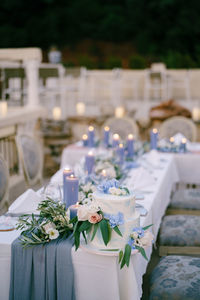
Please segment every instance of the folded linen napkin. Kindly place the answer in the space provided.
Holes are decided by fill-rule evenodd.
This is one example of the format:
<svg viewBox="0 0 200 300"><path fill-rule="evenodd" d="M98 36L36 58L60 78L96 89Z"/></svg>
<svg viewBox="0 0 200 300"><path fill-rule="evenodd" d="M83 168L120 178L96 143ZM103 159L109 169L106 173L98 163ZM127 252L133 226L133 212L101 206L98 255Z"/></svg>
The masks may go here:
<svg viewBox="0 0 200 300"><path fill-rule="evenodd" d="M125 181L125 185L132 190L145 190L150 188L154 186L156 181L155 182L155 178L146 170L142 167L140 167L136 169L133 169L130 171L129 176Z"/></svg>
<svg viewBox="0 0 200 300"><path fill-rule="evenodd" d="M28 189L28 190L18 197L10 207L9 206L8 213L19 214L32 214L32 213L36 214L40 213L37 210L38 205L41 201L41 199L37 194L36 192L31 189Z"/></svg>

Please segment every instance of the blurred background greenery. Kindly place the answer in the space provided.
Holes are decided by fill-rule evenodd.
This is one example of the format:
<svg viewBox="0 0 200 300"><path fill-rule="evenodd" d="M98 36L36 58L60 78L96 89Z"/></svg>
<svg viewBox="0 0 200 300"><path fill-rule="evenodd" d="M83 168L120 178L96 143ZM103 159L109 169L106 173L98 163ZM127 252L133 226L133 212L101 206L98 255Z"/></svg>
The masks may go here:
<svg viewBox="0 0 200 300"><path fill-rule="evenodd" d="M71 0L0 0L0 47L30 47L34 46L41 47L44 52L44 60L47 60L47 53L51 45L55 45L62 51L63 63L67 66L85 66L90 69L119 67L141 69L148 67L152 62L161 61L165 62L168 68L200 68L200 2L196 0L187 1L183 0Z"/></svg>

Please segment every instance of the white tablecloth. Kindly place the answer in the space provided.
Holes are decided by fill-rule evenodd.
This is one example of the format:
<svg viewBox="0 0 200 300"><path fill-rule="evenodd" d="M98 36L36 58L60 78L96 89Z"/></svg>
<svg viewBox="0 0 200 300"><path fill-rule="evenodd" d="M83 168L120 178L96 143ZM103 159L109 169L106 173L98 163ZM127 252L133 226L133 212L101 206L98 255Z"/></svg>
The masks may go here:
<svg viewBox="0 0 200 300"><path fill-rule="evenodd" d="M117 262L118 258L114 257L102 256L85 252L84 250L80 249L76 252L72 248L72 256L75 274L75 284L77 300L98 300L102 299L117 300L135 300L140 299L142 292L142 277L145 272L148 264L140 254L136 254L132 256L129 268L124 267L121 271ZM188 154L160 154L163 159L162 168L155 169L152 174L156 180L155 184L148 189L152 192L145 195L145 199L137 202L143 205L148 211L147 216L141 218L141 226L153 224L153 231L156 238L162 217L170 200L170 193L174 183L184 179L185 182L200 183L200 174L199 169L200 155ZM20 234L16 231L4 233L0 231L0 300L7 300L9 292L10 264L11 242ZM147 251L148 258L150 257L152 249L150 247ZM130 179L128 184L131 184ZM60 171L60 176L62 175Z"/></svg>

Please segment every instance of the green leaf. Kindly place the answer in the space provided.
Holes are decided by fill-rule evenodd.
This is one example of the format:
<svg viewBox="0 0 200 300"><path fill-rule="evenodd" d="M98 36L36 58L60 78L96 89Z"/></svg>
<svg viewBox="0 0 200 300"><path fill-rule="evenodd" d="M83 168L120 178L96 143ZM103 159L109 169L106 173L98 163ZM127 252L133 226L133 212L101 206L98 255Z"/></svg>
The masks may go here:
<svg viewBox="0 0 200 300"><path fill-rule="evenodd" d="M146 253L144 249L144 248L137 246L136 245L136 249L140 250L139 251L146 260L148 261L148 259L146 255Z"/></svg>
<svg viewBox="0 0 200 300"><path fill-rule="evenodd" d="M79 248L80 242L80 232L77 231L74 235L75 251L76 250Z"/></svg>
<svg viewBox="0 0 200 300"><path fill-rule="evenodd" d="M40 242L41 242L41 240L38 236L33 233L31 233L34 238Z"/></svg>
<svg viewBox="0 0 200 300"><path fill-rule="evenodd" d="M146 230L152 226L154 225L152 224L150 225L149 225L145 227L141 228L144 230Z"/></svg>
<svg viewBox="0 0 200 300"><path fill-rule="evenodd" d="M120 250L119 254L119 258L118 262L120 263L122 261L123 255L123 253L124 255L123 250Z"/></svg>
<svg viewBox="0 0 200 300"><path fill-rule="evenodd" d="M101 232L103 240L105 245L107 246L107 245L109 241L109 233L108 220L107 222L104 218L103 220L99 222Z"/></svg>
<svg viewBox="0 0 200 300"><path fill-rule="evenodd" d="M125 256L125 262L128 268L129 265L131 253L131 249L132 250L130 245L128 244L126 244L125 249L124 258Z"/></svg>
<svg viewBox="0 0 200 300"><path fill-rule="evenodd" d="M87 239L84 231L83 230L82 234L84 238L86 245L87 243Z"/></svg>
<svg viewBox="0 0 200 300"><path fill-rule="evenodd" d="M83 222L79 228L79 232L85 231L91 227L93 225L88 221L83 221Z"/></svg>
<svg viewBox="0 0 200 300"><path fill-rule="evenodd" d="M97 223L93 225L93 231L91 239L92 242L96 234L99 224L100 223Z"/></svg>
<svg viewBox="0 0 200 300"><path fill-rule="evenodd" d="M116 233L122 237L122 234L118 227L119 226L116 226L113 228Z"/></svg>

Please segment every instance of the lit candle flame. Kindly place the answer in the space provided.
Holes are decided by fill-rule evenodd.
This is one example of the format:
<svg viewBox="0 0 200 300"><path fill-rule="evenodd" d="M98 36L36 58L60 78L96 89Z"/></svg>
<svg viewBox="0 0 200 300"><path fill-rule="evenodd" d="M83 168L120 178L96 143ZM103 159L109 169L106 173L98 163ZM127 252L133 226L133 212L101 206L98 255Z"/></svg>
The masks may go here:
<svg viewBox="0 0 200 300"><path fill-rule="evenodd" d="M102 176L106 177L107 174L105 169L103 169L102 172Z"/></svg>
<svg viewBox="0 0 200 300"><path fill-rule="evenodd" d="M186 144L187 140L186 138L182 138L182 143L185 144Z"/></svg>
<svg viewBox="0 0 200 300"><path fill-rule="evenodd" d="M93 126L89 126L88 129L90 132L93 131L94 131L94 127Z"/></svg>
<svg viewBox="0 0 200 300"><path fill-rule="evenodd" d="M121 142L119 145L119 148L123 148L123 144Z"/></svg>
<svg viewBox="0 0 200 300"><path fill-rule="evenodd" d="M129 140L132 140L134 138L133 135L134 134L129 134L128 137Z"/></svg>
<svg viewBox="0 0 200 300"><path fill-rule="evenodd" d="M88 135L87 134L83 134L82 138L83 140L87 140L88 139Z"/></svg>
<svg viewBox="0 0 200 300"><path fill-rule="evenodd" d="M118 134L114 134L113 137L114 140L119 140L119 135Z"/></svg>
<svg viewBox="0 0 200 300"><path fill-rule="evenodd" d="M93 156L93 152L91 151L89 151L88 154L89 156Z"/></svg>
<svg viewBox="0 0 200 300"><path fill-rule="evenodd" d="M174 137L170 137L170 142L173 143L174 143Z"/></svg>
<svg viewBox="0 0 200 300"><path fill-rule="evenodd" d="M158 131L155 127L152 131L154 134L158 133Z"/></svg>
<svg viewBox="0 0 200 300"><path fill-rule="evenodd" d="M107 126L105 126L104 129L105 131L109 131L111 129Z"/></svg>

